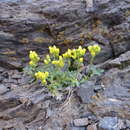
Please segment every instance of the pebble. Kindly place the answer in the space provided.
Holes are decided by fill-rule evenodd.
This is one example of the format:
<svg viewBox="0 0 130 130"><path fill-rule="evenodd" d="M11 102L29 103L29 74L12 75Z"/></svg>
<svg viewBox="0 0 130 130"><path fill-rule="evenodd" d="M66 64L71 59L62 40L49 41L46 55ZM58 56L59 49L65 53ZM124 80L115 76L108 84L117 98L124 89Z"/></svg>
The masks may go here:
<svg viewBox="0 0 130 130"><path fill-rule="evenodd" d="M77 126L87 126L89 122L88 119L89 118L81 118L79 119L75 119L74 121L74 125Z"/></svg>

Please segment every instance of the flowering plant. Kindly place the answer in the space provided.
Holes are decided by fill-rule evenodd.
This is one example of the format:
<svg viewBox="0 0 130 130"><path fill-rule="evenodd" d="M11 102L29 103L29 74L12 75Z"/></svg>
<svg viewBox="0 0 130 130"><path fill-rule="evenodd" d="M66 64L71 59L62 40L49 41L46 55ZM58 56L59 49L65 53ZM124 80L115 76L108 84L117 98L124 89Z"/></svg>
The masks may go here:
<svg viewBox="0 0 130 130"><path fill-rule="evenodd" d="M40 80L41 84L48 88L48 90L53 94L51 95L57 96L58 92L69 86L73 87L78 86L83 82L93 75L95 74L99 74L99 71L98 73L94 73L96 69L95 70L93 69L90 70L91 74L89 72L89 76L84 74L80 71L83 66L84 66L83 62L85 53L86 53L86 49L80 46L76 49L68 49L65 53L61 54L60 53L60 49L55 46L50 46L49 49L49 54L48 54L43 58L38 55L35 51L30 51L29 55L30 61L28 66L26 67L25 71L30 75L36 80ZM92 46L88 46L88 51L90 52L91 56L91 65L92 65L94 58L101 50L101 49L99 45L94 45Z"/></svg>

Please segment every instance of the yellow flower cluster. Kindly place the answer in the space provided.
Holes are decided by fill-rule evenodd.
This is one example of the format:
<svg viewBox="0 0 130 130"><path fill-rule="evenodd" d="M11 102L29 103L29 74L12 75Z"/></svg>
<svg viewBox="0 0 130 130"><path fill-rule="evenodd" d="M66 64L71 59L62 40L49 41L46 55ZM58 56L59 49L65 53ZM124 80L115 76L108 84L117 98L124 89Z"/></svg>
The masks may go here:
<svg viewBox="0 0 130 130"><path fill-rule="evenodd" d="M78 61L82 63L83 61L82 55L83 56L84 56L86 52L86 49L81 47L80 45L78 49L71 49L73 50L68 49L68 51L63 54L63 57L64 59L69 58L77 59Z"/></svg>
<svg viewBox="0 0 130 130"><path fill-rule="evenodd" d="M79 58L78 61L78 62L83 63L83 58Z"/></svg>
<svg viewBox="0 0 130 130"><path fill-rule="evenodd" d="M96 45L92 45L88 46L88 49L91 55L94 57L101 51L101 47L99 45L95 44Z"/></svg>
<svg viewBox="0 0 130 130"><path fill-rule="evenodd" d="M49 55L46 55L46 59L44 59L44 62L46 65L50 63L51 61L51 59Z"/></svg>
<svg viewBox="0 0 130 130"><path fill-rule="evenodd" d="M35 67L40 59L40 58L36 52L34 51L30 51L29 56L30 60L29 65L33 67Z"/></svg>
<svg viewBox="0 0 130 130"><path fill-rule="evenodd" d="M52 61L52 65L53 64L62 68L63 66L64 68L64 60L62 56L59 56L59 60L56 60Z"/></svg>
<svg viewBox="0 0 130 130"><path fill-rule="evenodd" d="M54 54L53 55L58 57L60 52L59 48L58 48L54 45L55 46L50 46L49 49L50 54Z"/></svg>
<svg viewBox="0 0 130 130"><path fill-rule="evenodd" d="M77 57L80 57L85 55L86 51L86 49L81 47L80 45L78 49L76 49L76 53Z"/></svg>
<svg viewBox="0 0 130 130"><path fill-rule="evenodd" d="M35 74L36 79L41 80L42 84L46 84L47 83L46 80L48 78L49 74L49 72L40 72L40 71L36 73Z"/></svg>
<svg viewBox="0 0 130 130"><path fill-rule="evenodd" d="M72 52L72 50L68 49L68 51L63 54L63 58L71 58Z"/></svg>

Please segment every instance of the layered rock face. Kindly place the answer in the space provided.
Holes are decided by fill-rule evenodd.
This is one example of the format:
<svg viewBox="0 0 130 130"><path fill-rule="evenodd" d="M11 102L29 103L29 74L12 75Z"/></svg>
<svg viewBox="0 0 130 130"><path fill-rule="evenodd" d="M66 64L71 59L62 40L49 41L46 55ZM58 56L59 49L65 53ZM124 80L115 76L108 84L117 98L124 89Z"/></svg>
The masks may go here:
<svg viewBox="0 0 130 130"><path fill-rule="evenodd" d="M88 117L90 113L95 115L100 118L104 117L99 124L99 130L104 129L110 129L104 126L103 122L108 122L112 123L112 127L119 122L118 121L117 116L124 120L127 125L122 127L122 125L116 129L130 128L130 95L129 97L130 89L130 0L95 0L94 6L94 10L90 12L86 11L86 2L79 0L29 0L25 1L23 0L15 2L10 0L4 1L0 1L0 66L5 67L0 69L0 129L18 129L25 130L23 129L36 130L60 130L64 129L66 130L79 129L81 128L70 127L70 124L74 118L79 118L83 115ZM72 96L71 102L65 106L58 105L61 104L53 98L51 96L45 88L36 84L28 84L29 79L23 76L23 73L18 71L23 67L28 60L28 52L31 50L35 50L42 55L46 53L49 45L58 45L63 51L68 48L72 48L81 45L85 47L95 43L99 44L102 48L102 52L97 57L96 63L106 71L99 77L94 77L93 79L82 86L77 90L76 95ZM4 68L11 69L18 69L16 70L7 70ZM86 64L88 60L86 57ZM95 120L96 124L97 120Z"/></svg>
<svg viewBox="0 0 130 130"><path fill-rule="evenodd" d="M130 106L129 102L130 96L129 92L130 90L130 65L129 67L130 61L130 51L128 51L128 52L121 55L120 57L113 60L110 60L101 65L102 67L103 68L107 70L101 77L95 80L95 84L94 81L94 80L88 82L82 87L78 90L78 94L81 98L83 103L84 103L88 104L88 108L94 113L98 116L118 116L126 119L130 119L130 114L129 110Z"/></svg>
<svg viewBox="0 0 130 130"><path fill-rule="evenodd" d="M86 12L86 2L79 0L45 0L23 1L20 2L1 2L0 5L0 40L1 44L0 45L0 59L1 63L5 64L10 68L15 68L21 67L21 63L26 60L27 55L30 50L37 50L41 54L47 51L47 47L50 45L55 44L64 48L73 47L77 45L82 44L86 46L95 42L102 46L102 52L98 59L98 62L102 62L114 56L117 56L126 51L130 49L129 38L130 40L130 31L129 33L130 27L129 23L130 21L130 17L129 19L130 13L129 11L130 5L128 0L121 1L123 0L107 0L105 1L101 0L95 1L94 5L95 11L93 12Z"/></svg>

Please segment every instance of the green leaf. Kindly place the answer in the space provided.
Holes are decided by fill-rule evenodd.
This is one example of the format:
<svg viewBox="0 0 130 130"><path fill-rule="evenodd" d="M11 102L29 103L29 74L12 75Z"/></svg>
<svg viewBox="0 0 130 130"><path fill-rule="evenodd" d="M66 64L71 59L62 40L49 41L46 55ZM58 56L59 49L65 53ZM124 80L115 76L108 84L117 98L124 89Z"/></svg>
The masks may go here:
<svg viewBox="0 0 130 130"><path fill-rule="evenodd" d="M104 71L105 70L97 68L93 66L92 65L91 70L93 75L96 75L100 76Z"/></svg>

